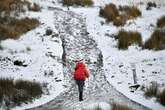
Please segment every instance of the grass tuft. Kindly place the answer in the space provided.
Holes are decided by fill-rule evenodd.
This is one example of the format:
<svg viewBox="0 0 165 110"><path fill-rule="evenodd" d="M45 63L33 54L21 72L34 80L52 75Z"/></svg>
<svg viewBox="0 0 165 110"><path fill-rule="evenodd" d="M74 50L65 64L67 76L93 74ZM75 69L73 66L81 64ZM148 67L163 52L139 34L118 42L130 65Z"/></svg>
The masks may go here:
<svg viewBox="0 0 165 110"><path fill-rule="evenodd" d="M144 48L148 49L161 50L165 49L165 31L161 30L155 30L149 39L145 42L144 47Z"/></svg>
<svg viewBox="0 0 165 110"><path fill-rule="evenodd" d="M16 39L21 35L35 28L39 25L39 21L36 19L27 18L19 19L8 17L6 18L0 18L0 40L4 40L8 38Z"/></svg>
<svg viewBox="0 0 165 110"><path fill-rule="evenodd" d="M124 7L120 7L121 12L124 13L127 18L127 19L131 19L141 16L141 12L137 7L133 6L122 6Z"/></svg>
<svg viewBox="0 0 165 110"><path fill-rule="evenodd" d="M38 4L34 3L33 6L30 6L28 7L30 11L32 11L36 12L41 11L41 8Z"/></svg>
<svg viewBox="0 0 165 110"><path fill-rule="evenodd" d="M102 108L98 105L93 109L96 110L102 110Z"/></svg>
<svg viewBox="0 0 165 110"><path fill-rule="evenodd" d="M93 5L93 0L63 0L63 5L71 6L75 5L80 6L89 6Z"/></svg>
<svg viewBox="0 0 165 110"><path fill-rule="evenodd" d="M140 16L141 16L141 12L137 7L133 6L119 6L119 9L117 8L115 4L113 4L111 3L107 5L103 8L101 8L99 14L100 16L105 18L107 22L114 22L112 23L116 26L123 26L125 25L127 20L136 18Z"/></svg>
<svg viewBox="0 0 165 110"><path fill-rule="evenodd" d="M129 46L133 44L138 44L140 47L142 44L142 38L140 33L136 32L129 32L122 30L120 31L119 32L117 36L118 36L118 48L121 49L128 49L128 45Z"/></svg>
<svg viewBox="0 0 165 110"><path fill-rule="evenodd" d="M99 11L101 17L107 18L106 19L108 22L113 21L115 20L118 15L119 17L119 13L117 8L116 5L111 3L111 4L106 5L104 8L100 9L100 13Z"/></svg>
<svg viewBox="0 0 165 110"><path fill-rule="evenodd" d="M125 15L123 14L124 15L120 15L113 20L113 24L118 27L119 26L124 26L125 25L127 20Z"/></svg>
<svg viewBox="0 0 165 110"><path fill-rule="evenodd" d="M18 80L14 81L13 79L9 78L1 78L0 81L0 103L1 105L4 101L6 105L9 108L14 106L19 105L22 103L26 103L33 100L35 98L36 98L40 97L43 92L42 93L42 88L40 83L27 81L22 80Z"/></svg>
<svg viewBox="0 0 165 110"><path fill-rule="evenodd" d="M112 104L112 109L110 110L132 110L132 108L131 108L127 105L126 105L115 103Z"/></svg>
<svg viewBox="0 0 165 110"><path fill-rule="evenodd" d="M27 10L36 11L40 11L41 8L40 8L35 2L32 7L31 4L29 1L25 0L0 0L0 13L4 12L4 16L10 16L12 12L13 13L14 11L14 15L19 15L21 13L25 12Z"/></svg>
<svg viewBox="0 0 165 110"><path fill-rule="evenodd" d="M156 97L158 92L158 86L157 82L151 82L151 85L150 86L146 88L144 96L145 95L147 97Z"/></svg>
<svg viewBox="0 0 165 110"><path fill-rule="evenodd" d="M165 89L164 89L159 93L158 94L157 98L160 103L165 106Z"/></svg>
<svg viewBox="0 0 165 110"><path fill-rule="evenodd" d="M163 16L159 19L158 19L157 23L157 27L160 28L161 28L165 27L165 16Z"/></svg>

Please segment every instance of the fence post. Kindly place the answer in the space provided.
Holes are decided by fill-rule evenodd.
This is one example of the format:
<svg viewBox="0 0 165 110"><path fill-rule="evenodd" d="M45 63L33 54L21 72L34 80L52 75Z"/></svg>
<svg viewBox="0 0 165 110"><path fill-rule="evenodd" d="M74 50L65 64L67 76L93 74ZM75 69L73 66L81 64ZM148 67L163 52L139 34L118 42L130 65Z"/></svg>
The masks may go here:
<svg viewBox="0 0 165 110"><path fill-rule="evenodd" d="M137 84L137 78L136 71L136 67L134 63L132 63L131 66L132 66L133 76L134 84Z"/></svg>

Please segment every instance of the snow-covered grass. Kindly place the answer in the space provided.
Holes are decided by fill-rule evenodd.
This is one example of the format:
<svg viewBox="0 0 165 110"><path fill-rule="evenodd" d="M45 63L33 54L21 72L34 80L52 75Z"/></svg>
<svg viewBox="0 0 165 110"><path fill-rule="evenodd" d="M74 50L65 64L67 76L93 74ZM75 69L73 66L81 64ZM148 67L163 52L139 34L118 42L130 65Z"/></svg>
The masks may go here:
<svg viewBox="0 0 165 110"><path fill-rule="evenodd" d="M115 103L112 104L112 109L110 110L132 110L132 108L127 105Z"/></svg>
<svg viewBox="0 0 165 110"><path fill-rule="evenodd" d="M158 86L157 82L151 82L151 85L148 87L146 87L145 94L146 97L154 97L155 95L155 98L158 94Z"/></svg>
<svg viewBox="0 0 165 110"><path fill-rule="evenodd" d="M161 91L160 92L157 97L159 102L163 105L165 105L165 89L164 89Z"/></svg>
<svg viewBox="0 0 165 110"><path fill-rule="evenodd" d="M20 104L29 102L36 98L41 96L42 92L42 89L41 84L33 81L34 82L29 81L19 80L15 80L7 78L0 78L0 102L2 105L2 107L4 102L4 106L9 107L9 108L12 107L19 105L17 106L21 105ZM6 104L8 105L5 105Z"/></svg>
<svg viewBox="0 0 165 110"><path fill-rule="evenodd" d="M0 50L0 77L3 78L14 78L14 80L20 79L24 80L35 81L42 83L48 88L42 91L45 93L40 98L36 99L31 103L25 104L23 104L20 106L12 109L19 110L20 108L20 110L29 108L43 104L53 99L62 92L64 91L63 82L63 67L61 62L63 50L61 45L62 45L61 39L60 39L58 35L58 31L55 29L54 22L54 13L52 10L48 10L49 4L53 5L52 1L43 1L39 3L41 4L40 5L43 9L39 12L27 12L25 16L28 16L39 20L41 24L40 26L35 29L30 31L27 33L23 35L17 40L8 39L0 42L2 43L0 44L3 50ZM25 67L14 65L14 61L17 61L15 60L21 61L28 66ZM48 28L53 30L53 33L50 35L45 35L46 31Z"/></svg>
<svg viewBox="0 0 165 110"><path fill-rule="evenodd" d="M144 48L148 49L161 50L165 49L165 31L162 29L158 30L155 30L149 39L145 42L144 47Z"/></svg>
<svg viewBox="0 0 165 110"><path fill-rule="evenodd" d="M92 102L94 103L89 103L88 106L81 108L84 110L111 110L111 105L105 102Z"/></svg>
<svg viewBox="0 0 165 110"><path fill-rule="evenodd" d="M128 49L129 46L135 44L141 46L142 46L142 38L140 33L136 32L129 32L122 30L120 31L119 32L117 36L118 42L118 48L121 49Z"/></svg>
<svg viewBox="0 0 165 110"><path fill-rule="evenodd" d="M165 26L165 15L161 17L160 17L157 22L157 27L162 28Z"/></svg>
<svg viewBox="0 0 165 110"><path fill-rule="evenodd" d="M123 6L116 6L115 4L111 3L106 5L105 6L105 7L100 9L100 16L105 18L107 22L114 22L112 23L116 26L124 26L128 20L133 19L134 19L141 16L141 11L135 6L127 6L129 5Z"/></svg>
<svg viewBox="0 0 165 110"><path fill-rule="evenodd" d="M39 25L39 21L37 19L25 18L20 19L16 19L12 17L8 17L2 18L0 16L0 24L1 22L0 27L0 40L4 40L8 38L16 39L20 37L23 34L35 28Z"/></svg>

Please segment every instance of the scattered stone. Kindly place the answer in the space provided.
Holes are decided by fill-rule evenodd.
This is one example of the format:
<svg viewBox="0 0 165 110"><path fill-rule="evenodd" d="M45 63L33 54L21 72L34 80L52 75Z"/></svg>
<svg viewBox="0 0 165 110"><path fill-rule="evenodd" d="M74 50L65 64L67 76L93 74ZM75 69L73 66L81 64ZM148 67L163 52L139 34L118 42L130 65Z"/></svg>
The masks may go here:
<svg viewBox="0 0 165 110"><path fill-rule="evenodd" d="M146 65L152 66L154 64L148 64Z"/></svg>
<svg viewBox="0 0 165 110"><path fill-rule="evenodd" d="M54 34L53 33L52 38L57 37L60 35L58 34Z"/></svg>
<svg viewBox="0 0 165 110"><path fill-rule="evenodd" d="M44 76L49 76L47 77L52 76L54 75L54 72L52 71L46 71L45 69L44 74Z"/></svg>
<svg viewBox="0 0 165 110"><path fill-rule="evenodd" d="M69 87L67 85L63 85L64 89L65 88Z"/></svg>
<svg viewBox="0 0 165 110"><path fill-rule="evenodd" d="M54 80L57 82L61 82L63 80L59 79Z"/></svg>
<svg viewBox="0 0 165 110"><path fill-rule="evenodd" d="M156 58L154 58L153 61L156 61Z"/></svg>
<svg viewBox="0 0 165 110"><path fill-rule="evenodd" d="M122 82L118 82L118 84L122 84Z"/></svg>
<svg viewBox="0 0 165 110"><path fill-rule="evenodd" d="M26 47L27 52L28 51L31 51L31 48L30 47Z"/></svg>
<svg viewBox="0 0 165 110"><path fill-rule="evenodd" d="M150 27L155 27L154 24L150 24Z"/></svg>
<svg viewBox="0 0 165 110"><path fill-rule="evenodd" d="M123 67L125 65L119 65L119 68Z"/></svg>
<svg viewBox="0 0 165 110"><path fill-rule="evenodd" d="M27 65L23 63L25 62L23 61L16 60L15 62L14 60L14 65L19 66L27 67Z"/></svg>
<svg viewBox="0 0 165 110"><path fill-rule="evenodd" d="M146 10L151 10L153 6L155 9L157 6L158 5L154 2L148 2L147 5Z"/></svg>
<svg viewBox="0 0 165 110"><path fill-rule="evenodd" d="M132 90L130 91L133 92L137 90L140 86L139 84L136 84L128 87Z"/></svg>
<svg viewBox="0 0 165 110"><path fill-rule="evenodd" d="M105 24L104 21L101 21L100 24L103 25Z"/></svg>
<svg viewBox="0 0 165 110"><path fill-rule="evenodd" d="M153 71L152 72L153 74L157 74L159 72Z"/></svg>
<svg viewBox="0 0 165 110"><path fill-rule="evenodd" d="M3 48L0 43L0 50L3 50Z"/></svg>
<svg viewBox="0 0 165 110"><path fill-rule="evenodd" d="M48 35L46 36L52 35L53 32L52 29L47 29L45 34Z"/></svg>
<svg viewBox="0 0 165 110"><path fill-rule="evenodd" d="M145 78L145 76L142 76L142 78Z"/></svg>

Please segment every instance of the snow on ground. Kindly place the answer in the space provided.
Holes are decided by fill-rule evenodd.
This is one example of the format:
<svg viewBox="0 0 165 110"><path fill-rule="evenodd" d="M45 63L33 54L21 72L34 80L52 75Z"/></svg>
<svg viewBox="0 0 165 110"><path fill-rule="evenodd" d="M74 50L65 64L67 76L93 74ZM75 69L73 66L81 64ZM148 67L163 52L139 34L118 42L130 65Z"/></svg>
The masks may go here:
<svg viewBox="0 0 165 110"><path fill-rule="evenodd" d="M99 108L102 110L110 110L111 107L110 104L108 104L104 102L94 102L96 103L92 103L88 105L88 106L83 108L83 109L88 110L97 110Z"/></svg>
<svg viewBox="0 0 165 110"><path fill-rule="evenodd" d="M156 22L158 18L159 18L163 15L165 15L165 6L163 1L158 1L160 8L153 8L153 9L149 11L145 10L146 4L146 0L144 4L140 4L139 0L135 1L139 4L137 4L134 2L119 0L121 1L113 0L114 1L108 0L94 0L95 2L95 6L87 8L70 8L70 10L82 15L87 18L86 19L86 23L88 31L94 38L98 43L98 46L101 50L103 54L104 60L104 69L106 73L107 78L112 85L118 90L129 98L135 101L155 110L164 110L165 108L165 107L158 103L155 98L151 99L146 99L143 94L142 90L139 89L133 93L130 89L129 86L134 85L133 78L133 74L132 69L136 69L137 76L137 80L138 84L146 86L147 84L148 86L150 82L155 81L159 83L161 87L164 87L165 81L165 51L163 50L161 51L143 50L139 47L135 46L130 46L128 50L124 51L120 50L117 49L117 41L112 37L121 29L129 30L133 31L137 31L141 33L143 37L143 41L146 41L150 36L154 30L156 26ZM117 5L126 5L135 4L139 7L142 12L142 17L135 19L137 20L128 21L126 25L123 27L116 28L116 27L112 25L112 23L101 25L101 22L105 22L104 19L99 17L99 7L109 3L112 2L116 4ZM149 26L152 24L154 27Z"/></svg>
<svg viewBox="0 0 165 110"><path fill-rule="evenodd" d="M104 22L105 20L99 17L99 7L112 2L118 5L132 4L136 5L141 8L142 13L142 17L132 21L128 21L126 25L123 28L127 30L136 30L142 33L143 41L149 38L149 37L153 31L154 27L150 27L150 23L155 26L157 18L158 18L165 14L165 5L164 0L156 0L160 3L160 8L153 8L152 10L148 11L145 10L145 4L140 4L140 2L145 2L148 0L138 0L134 1L126 0L94 0L95 4L93 7L87 8L88 7L82 8L70 8L70 10L82 15L86 18L87 27L88 31L98 43L98 46L101 50L103 54L104 60L104 69L106 73L107 78L112 85L118 90L129 98L135 101L155 110L164 110L165 108L155 101L155 99L145 99L141 90L134 91L134 93L130 92L129 86L133 85L132 71L133 67L132 65L135 65L138 80L138 84L143 85L148 85L152 81L156 81L164 87L165 81L165 51L157 51L141 50L141 48L135 46L131 46L128 50L124 51L120 51L116 48L117 42L112 36L118 32L122 28L117 28L110 23L102 25L100 22ZM40 105L47 102L51 100L64 90L63 83L62 67L61 60L62 52L61 41L58 36L53 37L44 35L47 28L53 29L55 35L58 33L55 28L53 24L53 10L48 10L48 7L60 7L67 11L67 8L61 7L62 5L56 4L56 0L32 0L40 4L43 8L41 12L33 12L28 13L28 15L39 19L41 23L39 27L31 31L24 35L18 40L13 40L9 39L1 42L1 46L5 49L0 51L0 58L9 58L10 60L0 62L0 73L1 77L11 77L15 79L19 79L34 80L41 82L48 83L49 95L44 95L30 104L24 104L20 107L13 108L16 110L20 109L20 110ZM24 61L29 66L25 67L20 67L13 65L13 61L18 60ZM94 105L107 105L107 104L99 102L89 104L89 108Z"/></svg>
<svg viewBox="0 0 165 110"><path fill-rule="evenodd" d="M40 82L41 83L47 86L48 90L44 90L46 94L43 94L41 98L37 99L32 103L27 104L23 104L19 107L16 107L12 109L15 110L20 110L30 108L32 107L41 105L53 99L58 95L66 89L63 86L63 67L61 62L62 60L62 52L63 54L62 44L61 40L56 29L55 30L53 15L54 15L53 11L47 9L48 5L49 7L50 2L43 1L42 4L44 3L44 5L41 5L43 8L41 12L31 12L25 13L28 15L27 16L39 19L40 23L40 26L33 30L23 35L17 40L15 40L9 39L1 42L1 46L4 50L0 50L0 77L3 78L8 78L21 79ZM16 66L13 62L15 61L18 60L24 62L24 64L29 65L26 67ZM53 30L53 34L49 36L45 35L46 31L46 29L50 29Z"/></svg>

